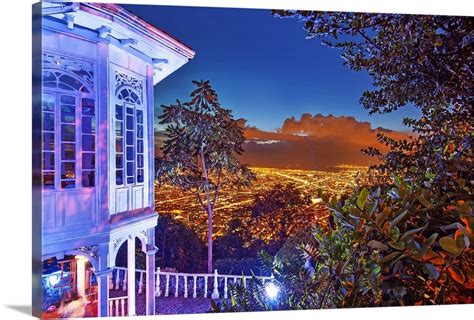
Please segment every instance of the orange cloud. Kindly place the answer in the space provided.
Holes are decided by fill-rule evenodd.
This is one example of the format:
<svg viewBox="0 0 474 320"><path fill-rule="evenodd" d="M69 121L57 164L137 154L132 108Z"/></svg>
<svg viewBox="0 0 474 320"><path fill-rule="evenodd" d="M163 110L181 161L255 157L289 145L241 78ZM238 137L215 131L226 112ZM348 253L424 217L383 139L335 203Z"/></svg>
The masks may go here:
<svg viewBox="0 0 474 320"><path fill-rule="evenodd" d="M372 129L370 122L359 122L354 117L329 115L325 116L320 114L314 115L305 113L298 120L294 117L289 118L284 121L281 128L273 132L247 126L246 119L238 119L239 124L244 130L246 141L244 148L245 152L241 155L241 161L252 166L321 170L331 170L340 165L369 165L375 163L375 159L364 155L360 150L371 146L376 147L383 151L387 151L386 147L382 146L376 139L377 133L381 132L395 139L409 139L408 134L381 128ZM161 153L157 145L161 146L164 138L162 134L157 134L155 138L157 155Z"/></svg>

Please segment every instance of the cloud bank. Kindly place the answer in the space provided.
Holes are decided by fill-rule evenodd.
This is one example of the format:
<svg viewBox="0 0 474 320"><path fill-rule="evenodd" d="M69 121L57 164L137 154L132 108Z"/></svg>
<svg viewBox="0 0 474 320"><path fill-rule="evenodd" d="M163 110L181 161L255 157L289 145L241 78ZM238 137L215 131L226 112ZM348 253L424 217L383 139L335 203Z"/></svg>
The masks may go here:
<svg viewBox="0 0 474 320"><path fill-rule="evenodd" d="M341 165L369 165L374 163L375 159L362 154L361 149L371 146L377 147L383 151L388 150L376 141L377 133L382 132L395 139L408 139L408 134L381 128L372 129L370 122L359 122L354 117L325 115L318 114L314 115L306 113L298 119L292 117L285 120L280 128L274 132L261 130L255 127L249 127L244 119L239 119L239 125L244 129L244 133L247 140L244 146L245 151L241 157L241 161L252 166L317 170L333 170ZM159 149L162 144L164 137L162 132L157 132L155 136L155 148L157 156L161 153Z"/></svg>

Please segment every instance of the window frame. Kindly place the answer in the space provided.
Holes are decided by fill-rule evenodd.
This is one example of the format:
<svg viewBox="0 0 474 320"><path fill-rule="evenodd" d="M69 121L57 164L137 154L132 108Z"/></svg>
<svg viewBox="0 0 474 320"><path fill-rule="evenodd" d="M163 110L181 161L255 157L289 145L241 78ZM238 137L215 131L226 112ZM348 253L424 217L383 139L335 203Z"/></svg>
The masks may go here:
<svg viewBox="0 0 474 320"><path fill-rule="evenodd" d="M146 141L145 137L147 130L146 115L146 105L143 101L143 97L130 85L123 85L116 88L115 99L113 106L113 121L114 149L114 158L113 160L115 172L115 176L114 183L117 188L122 188L134 186L145 186L145 157ZM127 90L134 93L139 98L134 101L118 98L123 90ZM142 138L138 138L137 110L142 113L142 123L140 124L142 128ZM127 129L127 108L132 108L132 129ZM133 165L133 176L129 176L127 172L127 166L130 161ZM127 148L133 148L133 159L129 160L127 156ZM132 133L133 144L127 144L127 135L128 131ZM118 172L122 172L122 184L117 183ZM122 119L117 119L117 107L121 108ZM143 160L140 168L138 168L138 160L139 154L142 155ZM120 154L122 167L118 169L117 162L118 155ZM117 131L119 122L122 129L121 136L117 136ZM142 152L138 153L138 140L141 140L142 146ZM138 181L138 176L139 169L143 171L141 181ZM121 139L120 152L118 152L117 145L119 137ZM128 177L133 177L133 182L128 181Z"/></svg>
<svg viewBox="0 0 474 320"><path fill-rule="evenodd" d="M42 190L45 192L64 192L86 190L94 190L97 186L98 177L97 172L98 123L98 106L96 94L88 84L83 83L81 88L86 86L88 92L83 91L63 89L59 87L47 87L43 86L42 92L42 109L43 106L44 95L54 95L54 142L54 187L50 188L44 186L43 182L44 164L42 163L41 175L42 177ZM84 173L83 166L83 115L83 99L90 99L94 101L94 113L91 117L91 126L92 132L86 135L92 135L93 150L85 152L93 154L94 162L92 169L85 169L85 171L94 173L94 186L83 186L82 178ZM74 125L75 127L74 140L70 142L74 144L74 161L63 161L62 156L62 144L67 142L62 141L62 124L64 124L61 117L62 107L61 96L72 96L75 98L74 109ZM75 166L74 170L75 178L68 181L74 181L74 188L66 188L62 187L62 162L74 162ZM50 72L61 73L80 80L75 75L60 69L48 68L44 68L41 73ZM42 161L44 161L43 136L44 131L42 126L42 136L41 153ZM73 105L69 104L64 103L64 105ZM44 111L42 110L42 118Z"/></svg>

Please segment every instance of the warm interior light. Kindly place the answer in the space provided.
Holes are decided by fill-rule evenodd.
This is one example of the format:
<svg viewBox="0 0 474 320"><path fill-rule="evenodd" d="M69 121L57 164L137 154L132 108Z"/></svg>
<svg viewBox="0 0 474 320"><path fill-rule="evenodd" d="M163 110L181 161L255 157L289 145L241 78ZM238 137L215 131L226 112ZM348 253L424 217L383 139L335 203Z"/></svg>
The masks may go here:
<svg viewBox="0 0 474 320"><path fill-rule="evenodd" d="M59 282L60 278L60 274L57 272L53 272L55 273L50 274L48 278L48 281L50 285L50 287L53 287Z"/></svg>

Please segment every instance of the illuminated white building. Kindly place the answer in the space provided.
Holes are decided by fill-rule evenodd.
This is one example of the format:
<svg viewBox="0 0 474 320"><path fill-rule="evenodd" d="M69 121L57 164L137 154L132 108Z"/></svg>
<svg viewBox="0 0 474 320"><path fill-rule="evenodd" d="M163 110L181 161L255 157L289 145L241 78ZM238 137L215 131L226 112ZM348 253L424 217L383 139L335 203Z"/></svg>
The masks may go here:
<svg viewBox="0 0 474 320"><path fill-rule="evenodd" d="M128 315L135 315L135 285L135 249L135 238L139 238L146 256L146 302L147 314L154 314L155 288L155 228L158 216L154 209L154 146L153 111L154 107L153 86L192 59L195 53L182 43L117 5L44 1L42 23L42 239L42 257L43 261L55 257L59 262L66 256L74 256L75 260L68 281L72 281L78 297L92 294L98 306L98 316L108 316L109 306L109 284L117 253L122 244L128 246L127 303ZM89 261L97 282L95 292L88 287L91 275L85 272ZM62 279L54 279L53 286Z"/></svg>

